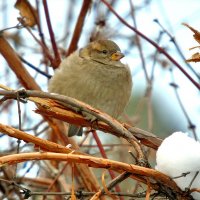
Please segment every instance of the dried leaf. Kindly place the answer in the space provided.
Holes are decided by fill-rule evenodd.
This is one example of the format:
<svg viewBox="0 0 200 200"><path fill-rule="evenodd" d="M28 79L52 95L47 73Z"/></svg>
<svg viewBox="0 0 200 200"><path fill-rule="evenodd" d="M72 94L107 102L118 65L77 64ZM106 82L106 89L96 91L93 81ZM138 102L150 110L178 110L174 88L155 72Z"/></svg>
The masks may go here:
<svg viewBox="0 0 200 200"><path fill-rule="evenodd" d="M35 8L32 7L28 0L17 0L17 2L15 4L15 8L19 10L20 12L20 16L21 14L24 24L25 25L31 27L33 27L36 23L37 25L38 17L37 12Z"/></svg>
<svg viewBox="0 0 200 200"><path fill-rule="evenodd" d="M186 62L200 62L200 53L196 52L198 53L193 54L191 58L187 59Z"/></svg>
<svg viewBox="0 0 200 200"><path fill-rule="evenodd" d="M183 23L183 25L189 28L194 34L193 36L198 43L200 44L200 32L193 28L189 25L185 23Z"/></svg>
<svg viewBox="0 0 200 200"><path fill-rule="evenodd" d="M183 23L183 25L189 28L194 34L193 36L198 43L200 44L200 32L195 29L189 25L185 23ZM196 52L198 53L193 54L191 58L187 59L186 62L200 62L200 53ZM199 46L195 46L195 47L190 48L190 50L192 49L199 48Z"/></svg>

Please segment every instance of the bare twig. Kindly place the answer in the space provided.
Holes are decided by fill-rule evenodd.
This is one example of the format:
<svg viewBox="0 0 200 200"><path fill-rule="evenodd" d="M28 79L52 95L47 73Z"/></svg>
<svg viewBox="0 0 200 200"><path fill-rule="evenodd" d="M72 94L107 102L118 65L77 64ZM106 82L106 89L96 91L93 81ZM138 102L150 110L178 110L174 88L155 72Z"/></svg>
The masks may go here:
<svg viewBox="0 0 200 200"><path fill-rule="evenodd" d="M145 61L142 47L141 43L140 38L136 32L136 44L138 48L139 53L141 60L142 66L145 76L145 78L147 82L148 85L150 81L150 80L148 76L147 69L146 70L146 65ZM137 24L135 15L136 9L134 7L133 1L129 0L130 7L131 11L131 14L133 21L134 26L137 30Z"/></svg>
<svg viewBox="0 0 200 200"><path fill-rule="evenodd" d="M72 150L66 147L55 143L50 141L39 138L24 132L14 128L13 127L2 124L0 124L0 129L1 133L3 133L15 138L25 141L27 143L31 143L40 148L41 150L55 152L64 153L68 153L72 152ZM76 153L78 153L77 151Z"/></svg>
<svg viewBox="0 0 200 200"><path fill-rule="evenodd" d="M58 50L57 45L56 43L54 34L51 24L49 12L47 2L46 0L43 0L43 4L46 18L48 28L50 37L51 39L52 46L54 54L54 58L53 67L56 68L58 67L61 61L61 60Z"/></svg>
<svg viewBox="0 0 200 200"><path fill-rule="evenodd" d="M76 26L74 31L72 39L67 52L67 56L68 56L77 49L77 45L81 34L85 18L91 4L91 0L83 0L83 2L81 10L79 16L77 20Z"/></svg>
<svg viewBox="0 0 200 200"><path fill-rule="evenodd" d="M182 59L183 59L184 62L186 59L183 53L180 48L180 47L177 42L175 38L176 37L174 37L169 33L170 32L166 30L163 26L158 19L153 20L159 25L163 32L167 34L169 37L171 42L173 43ZM187 67L191 70L196 77L200 80L200 76L199 75L187 61L186 63Z"/></svg>
<svg viewBox="0 0 200 200"><path fill-rule="evenodd" d="M106 186L108 190L110 190L116 185L120 183L124 180L128 178L131 174L132 173L124 172L118 176L108 183L108 185ZM105 193L104 187L103 189L102 189L98 192L95 194L94 194L92 198L94 198L98 199L99 197Z"/></svg>
<svg viewBox="0 0 200 200"><path fill-rule="evenodd" d="M199 172L198 170L195 174L188 187L190 189L193 183L199 174Z"/></svg>
<svg viewBox="0 0 200 200"><path fill-rule="evenodd" d="M108 159L108 158L105 151L99 138L95 130L93 130L92 133L95 140L97 144L101 154L103 158ZM111 170L109 170L110 177L113 179L117 178L116 177L113 171ZM115 186L116 192L120 192L121 190L119 186L117 185ZM122 200L123 200L123 198L119 198Z"/></svg>
<svg viewBox="0 0 200 200"><path fill-rule="evenodd" d="M198 137L196 131L196 126L197 125L193 124L192 120L191 120L189 115L187 111L186 110L186 109L183 104L179 94L178 91L178 86L175 82L175 79L173 74L173 70L172 68L170 69L172 82L170 85L174 88L175 95L181 109L188 123L188 127L191 131L192 130L193 135L196 141L198 141Z"/></svg>
<svg viewBox="0 0 200 200"><path fill-rule="evenodd" d="M181 198L181 196L185 196L186 194L178 188L176 184L172 179L165 175L155 170L135 165L131 164L127 164L122 162L106 159L89 156L81 155L70 154L52 153L46 152L42 152L40 153L24 153L11 155L0 157L0 165L20 163L23 162L30 160L50 160L65 161L77 163L83 163L96 168L101 168L110 169L119 172L127 172L132 174L133 175L140 177L142 176L148 178L149 182L152 183L152 188L156 189L155 184L156 183L162 183L162 186L167 188L165 189L173 191L174 199L179 198L177 197ZM147 180L146 183L147 185ZM190 198L185 198L188 199Z"/></svg>

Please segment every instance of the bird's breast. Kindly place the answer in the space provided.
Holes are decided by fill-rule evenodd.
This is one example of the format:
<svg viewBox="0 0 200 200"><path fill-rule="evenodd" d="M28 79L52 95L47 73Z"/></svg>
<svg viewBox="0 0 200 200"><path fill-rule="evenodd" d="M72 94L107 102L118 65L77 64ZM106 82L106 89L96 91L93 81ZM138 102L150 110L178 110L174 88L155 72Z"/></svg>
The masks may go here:
<svg viewBox="0 0 200 200"><path fill-rule="evenodd" d="M92 106L105 112L114 117L118 117L123 111L130 97L132 84L130 71L128 67L125 66L121 67L109 66L88 61L78 58L75 53L62 63L59 69L55 73L49 84L49 91L52 92L72 97L84 102Z"/></svg>

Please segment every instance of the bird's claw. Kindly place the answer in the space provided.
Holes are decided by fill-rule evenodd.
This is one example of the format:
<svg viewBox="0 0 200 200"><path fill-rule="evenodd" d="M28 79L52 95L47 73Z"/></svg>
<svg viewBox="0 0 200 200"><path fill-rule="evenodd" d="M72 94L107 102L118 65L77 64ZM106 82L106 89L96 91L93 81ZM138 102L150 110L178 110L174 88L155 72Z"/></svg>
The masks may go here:
<svg viewBox="0 0 200 200"><path fill-rule="evenodd" d="M82 115L84 116L84 119L89 120L87 121L93 122L97 120L97 118L95 116L84 111L82 111Z"/></svg>

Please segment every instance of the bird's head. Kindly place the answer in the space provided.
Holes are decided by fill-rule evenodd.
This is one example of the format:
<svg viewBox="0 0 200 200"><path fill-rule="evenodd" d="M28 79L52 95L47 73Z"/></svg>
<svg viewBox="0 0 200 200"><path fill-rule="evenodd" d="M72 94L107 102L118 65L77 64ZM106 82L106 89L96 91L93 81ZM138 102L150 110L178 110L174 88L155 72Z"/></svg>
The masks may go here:
<svg viewBox="0 0 200 200"><path fill-rule="evenodd" d="M124 55L121 51L117 44L110 40L100 40L89 43L86 47L85 47L79 50L79 56L88 60L91 60L105 64L110 64L118 62L120 62L120 59L124 57Z"/></svg>

